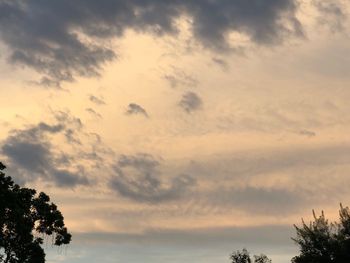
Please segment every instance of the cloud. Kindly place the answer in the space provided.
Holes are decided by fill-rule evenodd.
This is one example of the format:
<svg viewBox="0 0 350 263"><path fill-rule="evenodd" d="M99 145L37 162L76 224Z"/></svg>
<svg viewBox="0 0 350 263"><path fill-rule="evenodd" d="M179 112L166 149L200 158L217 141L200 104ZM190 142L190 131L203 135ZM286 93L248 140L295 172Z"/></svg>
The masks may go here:
<svg viewBox="0 0 350 263"><path fill-rule="evenodd" d="M172 67L172 71L174 72L170 73L164 74L163 78L170 84L171 88L175 88L179 86L194 87L198 85L198 80L193 76L188 74L182 70L176 67Z"/></svg>
<svg viewBox="0 0 350 263"><path fill-rule="evenodd" d="M233 244L241 246L244 243L249 243L260 246L260 247L268 244L274 246L287 246L292 244L290 238L294 233L294 228L290 225L266 225L264 226L236 227L231 227L201 228L195 227L187 229L160 229L150 229L140 234L126 233L77 233L77 241L86 245L91 242L94 244L98 243L109 244L116 244L127 241L136 244L143 244L146 242L150 244L162 245L166 244L175 247L179 246L204 247L208 248L217 246L232 247Z"/></svg>
<svg viewBox="0 0 350 263"><path fill-rule="evenodd" d="M240 188L222 188L212 193L210 202L219 202L220 205L227 206L232 206L238 209L251 213L268 214L266 213L282 215L287 213L289 214L294 212L298 209L303 209L302 205L305 201L305 194L301 191L295 191L284 188L264 187L257 187L248 186Z"/></svg>
<svg viewBox="0 0 350 263"><path fill-rule="evenodd" d="M312 207L319 207L344 200L348 200L347 186L350 182L348 175L350 170L350 148L348 144L313 147L290 147L283 149L259 149L238 153L215 155L199 158L188 165L185 172L194 176L200 181L200 186L207 185L206 189L199 186L193 194L195 200L205 203L205 206L216 211L241 211L251 214L266 215L270 214L276 217L293 214L297 211Z"/></svg>
<svg viewBox="0 0 350 263"><path fill-rule="evenodd" d="M306 130L300 130L299 133L300 135L309 137L312 138L310 137L315 137L316 135L316 133L312 131Z"/></svg>
<svg viewBox="0 0 350 263"><path fill-rule="evenodd" d="M70 187L80 185L84 185L88 184L88 181L86 177L83 177L76 174L78 173L74 173L67 170L62 169L60 170L55 169L51 172L53 172L53 176L55 179L56 185L60 187ZM80 174L82 174L84 173L83 169L80 169Z"/></svg>
<svg viewBox="0 0 350 263"><path fill-rule="evenodd" d="M203 103L202 100L196 93L192 92L188 92L184 94L183 95L181 101L179 102L179 106L185 111L188 113L198 110L201 108Z"/></svg>
<svg viewBox="0 0 350 263"><path fill-rule="evenodd" d="M157 36L176 34L179 30L175 21L184 16L189 17L193 38L204 47L221 51L229 50L231 46L227 39L230 32L235 32L246 35L253 43L267 45L279 43L286 37L290 35L302 35L302 28L295 15L297 8L296 0L284 0L252 1L240 0L234 1L228 0L214 1L210 0L196 1L174 0L148 0L144 1L132 0L109 1L79 0L73 1L65 0L43 1L31 0L27 1L17 0L12 1L2 0L0 4L0 40L9 48L10 54L8 58L11 63L27 66L42 74L40 84L59 87L62 81L73 81L76 76L98 76L102 67L105 63L114 59L118 56L107 41L113 38L122 37L126 30L130 29L140 32L146 32Z"/></svg>
<svg viewBox="0 0 350 263"><path fill-rule="evenodd" d="M102 99L104 98L93 96L95 95L90 95L89 98L90 101L97 105L104 105L106 104L104 100Z"/></svg>
<svg viewBox="0 0 350 263"><path fill-rule="evenodd" d="M223 180L240 180L252 178L262 175L277 174L285 174L291 172L299 171L299 174L294 174L292 178L298 178L303 175L300 171L306 171L307 169L320 168L324 171L326 167L343 166L349 163L350 157L350 145L346 144L337 144L315 147L290 147L283 149L257 149L244 152L240 152L229 154L218 154L214 156L210 156L197 161L191 164L190 172L196 174L202 174L202 176L212 177L211 173L215 173ZM309 177L304 178L304 180L312 180L311 173ZM299 185L299 181L295 181Z"/></svg>
<svg viewBox="0 0 350 263"><path fill-rule="evenodd" d="M188 175L181 175L165 180L160 177L162 177L158 169L160 163L152 155L146 154L140 154L133 156L134 155L128 156L124 155L120 156L118 162L114 167L115 174L110 181L110 187L121 195L130 199L141 202L156 203L178 199L189 190L189 188L195 184L195 179Z"/></svg>
<svg viewBox="0 0 350 263"><path fill-rule="evenodd" d="M257 107L249 108L242 104L242 111L232 110L232 108L222 109L220 116L217 117L217 127L222 130L229 131L239 131L260 132L272 134L276 134L282 131L301 135L299 131L307 131L314 132L315 129L320 130L332 126L340 126L347 121L347 115L342 113L344 110L329 102L323 103L318 106L309 104L299 103L295 103L291 102L279 107L271 104L264 104Z"/></svg>
<svg viewBox="0 0 350 263"><path fill-rule="evenodd" d="M146 116L144 117L149 117L147 111L141 106L135 103L130 103L128 106L127 111L126 109L126 114L129 115L135 115L140 114Z"/></svg>
<svg viewBox="0 0 350 263"><path fill-rule="evenodd" d="M333 32L343 31L345 29L344 25L347 19L346 10L345 6L341 0L332 0L326 1L314 0L313 3L316 7L320 14L318 18L319 25L326 26Z"/></svg>
<svg viewBox="0 0 350 263"><path fill-rule="evenodd" d="M102 118L102 115L94 110L95 109L90 108L86 108L85 110L92 115L97 118Z"/></svg>
<svg viewBox="0 0 350 263"><path fill-rule="evenodd" d="M63 123L65 128L63 132L63 133L65 137L66 141L72 144L81 144L80 140L78 137L77 133L78 133L82 130L83 126L81 119L73 116L70 114L66 112L60 111L54 112L54 114L56 120L60 123Z"/></svg>
<svg viewBox="0 0 350 263"><path fill-rule="evenodd" d="M242 0L234 1L224 0L222 1L204 1L199 4L194 4L195 2L190 2L189 6L193 7L193 27L194 35L208 46L218 49L229 49L230 46L226 39L228 32L237 32L248 36L254 42L260 44L267 45L279 42L288 34L294 34L301 35L302 31L300 23L295 17L295 13L297 6L295 1L282 0L278 1L266 1L262 2L256 1L246 1Z"/></svg>
<svg viewBox="0 0 350 263"><path fill-rule="evenodd" d="M226 71L230 68L229 67L228 63L224 60L220 58L214 57L213 56L212 60L214 63L220 67L221 67L222 70Z"/></svg>
<svg viewBox="0 0 350 263"><path fill-rule="evenodd" d="M60 187L74 187L80 185L85 185L89 183L84 171L82 167L77 167L68 171L64 166L70 163L70 157L65 154L57 152L48 137L48 135L61 134L66 137L70 143L75 142L72 131L69 127L69 120L68 122L52 125L42 122L24 129L16 130L12 130L7 138L1 142L0 152L6 159L9 169L13 171L14 177L21 183L25 183L38 180L41 180L48 183L52 183Z"/></svg>
<svg viewBox="0 0 350 263"><path fill-rule="evenodd" d="M5 141L5 143L2 147L2 153L6 155L10 160L16 164L20 164L22 168L31 172L44 174L49 167L48 166L51 161L50 158L50 150L48 145L44 143L34 143L23 141L19 141L17 137L12 137Z"/></svg>

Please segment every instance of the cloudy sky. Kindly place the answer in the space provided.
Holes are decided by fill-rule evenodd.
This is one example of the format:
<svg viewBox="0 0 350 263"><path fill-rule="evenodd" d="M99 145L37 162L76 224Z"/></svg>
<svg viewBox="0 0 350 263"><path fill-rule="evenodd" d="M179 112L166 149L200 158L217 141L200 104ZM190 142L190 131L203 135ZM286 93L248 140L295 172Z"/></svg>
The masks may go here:
<svg viewBox="0 0 350 263"><path fill-rule="evenodd" d="M287 263L297 250L290 238L294 234L293 225L303 218L310 219L311 209L324 210L328 216L335 219L339 202L350 204L348 188L350 181L350 88L350 43L349 0L99 0L0 0L0 71L1 77L0 158L8 167L7 171L18 183L48 193L64 214L66 223L73 236L72 245L58 249L47 246L49 263L114 262L225 263L231 252L246 247L254 253L266 253L277 263Z"/></svg>

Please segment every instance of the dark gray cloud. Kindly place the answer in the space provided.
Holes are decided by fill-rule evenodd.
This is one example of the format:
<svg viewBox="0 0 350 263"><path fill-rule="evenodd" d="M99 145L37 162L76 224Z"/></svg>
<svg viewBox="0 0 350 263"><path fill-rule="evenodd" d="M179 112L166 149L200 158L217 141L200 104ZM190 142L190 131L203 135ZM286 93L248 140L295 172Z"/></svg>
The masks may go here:
<svg viewBox="0 0 350 263"><path fill-rule="evenodd" d="M44 85L59 86L62 81L73 81L75 76L98 76L102 65L106 62L110 61L117 57L116 53L107 43L112 37L121 37L128 28L157 35L174 34L178 31L175 21L183 15L190 16L193 37L204 46L218 50L230 50L230 44L227 40L227 35L231 32L238 32L247 35L254 43L268 45L282 41L288 35L302 35L301 25L295 16L297 5L295 0L267 0L263 1L229 0L214 1L210 0L197 1L191 0L121 0L115 1L103 0L99 1L91 0L54 0L50 1L38 0L0 0L0 39L10 50L9 62L27 66L41 73L43 77L39 82Z"/></svg>
<svg viewBox="0 0 350 263"><path fill-rule="evenodd" d="M58 170L59 169L55 169L51 172L53 172L53 177L55 178L55 182L57 186L62 187L70 187L80 185L84 185L88 184L88 181L86 177L80 176L75 171L74 173L64 169ZM78 170L79 174L83 174L85 173L83 169Z"/></svg>
<svg viewBox="0 0 350 263"><path fill-rule="evenodd" d="M181 101L179 102L179 106L185 111L188 113L198 110L201 108L203 103L202 100L196 93L192 92L188 92L184 94L183 95Z"/></svg>
<svg viewBox="0 0 350 263"><path fill-rule="evenodd" d="M106 104L103 98L102 97L98 97L93 95L90 95L89 98L90 101L97 105L104 105Z"/></svg>
<svg viewBox="0 0 350 263"><path fill-rule="evenodd" d="M2 147L2 153L8 157L11 161L17 165L20 165L24 169L34 173L40 173L44 174L49 167L48 166L51 161L50 158L50 152L49 145L42 143L33 143L26 141L21 141L16 137L11 137L7 139Z"/></svg>
<svg viewBox="0 0 350 263"><path fill-rule="evenodd" d="M8 165L10 171L13 171L13 176L21 183L32 182L30 181L41 180L48 183L52 183L60 187L74 187L78 185L87 185L88 181L82 168L77 167L73 172L63 168L70 163L70 157L66 154L57 152L54 147L50 142L47 135L60 134L66 137L69 143L76 142L68 122L52 125L42 122L38 124L21 130L12 130L10 134L5 140L1 142L1 146L0 150L2 155L6 158L5 161Z"/></svg>
<svg viewBox="0 0 350 263"><path fill-rule="evenodd" d="M149 116L146 110L141 106L135 103L130 103L128 106L127 111L126 109L126 114L131 115L135 115L140 114L146 116L144 117L149 117Z"/></svg>
<svg viewBox="0 0 350 263"><path fill-rule="evenodd" d="M128 156L124 155L120 156L118 163L114 167L115 174L110 181L110 187L121 195L136 201L142 202L157 203L165 201L170 201L179 198L187 192L191 186L195 184L195 179L188 175L181 175L170 178L165 178L160 173L158 168L161 163L151 155L147 154L139 154L134 156Z"/></svg>
<svg viewBox="0 0 350 263"><path fill-rule="evenodd" d="M50 133L52 134L60 132L64 130L64 126L60 124L51 126L42 122L35 126L31 127L24 130L12 130L10 135L3 143L1 150L4 155L8 157L11 161L17 165L20 164L23 169L30 171L37 174L38 173L44 174L48 168L49 163L51 162L50 157L50 144L42 139L45 135L45 133Z"/></svg>

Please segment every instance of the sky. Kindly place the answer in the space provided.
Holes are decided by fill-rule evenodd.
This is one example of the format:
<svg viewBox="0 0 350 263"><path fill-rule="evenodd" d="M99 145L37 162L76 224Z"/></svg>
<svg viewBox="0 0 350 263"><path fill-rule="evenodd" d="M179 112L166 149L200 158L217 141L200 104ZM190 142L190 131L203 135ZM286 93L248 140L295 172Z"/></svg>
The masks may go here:
<svg viewBox="0 0 350 263"><path fill-rule="evenodd" d="M291 239L295 233L293 225L312 218L312 209L319 212L324 209L329 218L336 219L340 202L349 206L350 138L350 88L350 45L349 0L98 0L0 0L0 72L1 76L0 159L7 167L6 172L19 184L47 193L63 213L67 227L73 235L72 243L67 247L55 248L48 242L45 246L48 263L114 262L228 263L230 253L245 247L255 254L265 253L276 263L287 263L299 251Z"/></svg>

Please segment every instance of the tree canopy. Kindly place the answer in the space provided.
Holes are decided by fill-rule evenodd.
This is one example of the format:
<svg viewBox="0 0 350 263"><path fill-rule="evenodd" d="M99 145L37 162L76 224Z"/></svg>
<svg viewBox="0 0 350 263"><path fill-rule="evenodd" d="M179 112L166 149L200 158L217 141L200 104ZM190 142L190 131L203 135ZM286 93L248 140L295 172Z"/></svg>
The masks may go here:
<svg viewBox="0 0 350 263"><path fill-rule="evenodd" d="M339 217L339 221L330 223L326 218L323 211L320 216L317 216L313 210L313 221L307 224L303 221L301 227L295 226L297 234L293 239L300 248L300 254L292 259L292 263L341 263L350 262L350 211L348 207L344 207L340 204Z"/></svg>
<svg viewBox="0 0 350 263"><path fill-rule="evenodd" d="M237 251L231 254L230 258L232 263L271 263L271 261L267 256L263 254L254 256L254 262L250 256L249 252L245 249L241 250L243 251Z"/></svg>
<svg viewBox="0 0 350 263"><path fill-rule="evenodd" d="M293 257L291 261L293 263L350 263L350 208L340 205L339 216L339 221L331 222L326 218L323 211L318 217L313 210L313 220L307 224L303 219L301 226L294 225L296 230L296 237L292 238L299 247L300 251L300 255ZM254 262L251 258L247 249L242 249L244 250L232 253L230 257L232 263L271 263L271 260L263 254L259 256L254 256Z"/></svg>
<svg viewBox="0 0 350 263"><path fill-rule="evenodd" d="M6 176L3 171L6 167L0 161L0 262L7 263L41 263L45 262L45 253L41 246L44 242L43 238L45 235L49 236L53 236L53 244L58 246L71 243L71 235L67 230L64 223L64 218L55 204L50 202L49 196L42 192L37 195L35 189L23 188L13 182L11 176Z"/></svg>

